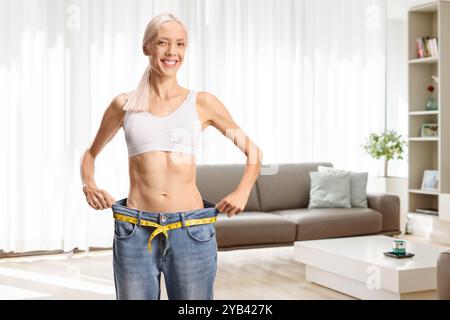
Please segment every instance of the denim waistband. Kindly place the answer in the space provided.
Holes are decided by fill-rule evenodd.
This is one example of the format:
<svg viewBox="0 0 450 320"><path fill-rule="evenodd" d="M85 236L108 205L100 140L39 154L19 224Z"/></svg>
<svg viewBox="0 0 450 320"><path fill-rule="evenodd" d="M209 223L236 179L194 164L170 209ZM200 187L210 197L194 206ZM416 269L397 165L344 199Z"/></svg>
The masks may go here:
<svg viewBox="0 0 450 320"><path fill-rule="evenodd" d="M205 208L174 212L156 212L146 211L130 208L126 206L127 202L127 198L123 198L123 199L116 201L116 203L112 205L112 211L118 213L127 215L155 222L161 225L165 225L186 219L198 219L210 217L217 216L219 212L219 210L215 208L215 204L204 199L202 199Z"/></svg>

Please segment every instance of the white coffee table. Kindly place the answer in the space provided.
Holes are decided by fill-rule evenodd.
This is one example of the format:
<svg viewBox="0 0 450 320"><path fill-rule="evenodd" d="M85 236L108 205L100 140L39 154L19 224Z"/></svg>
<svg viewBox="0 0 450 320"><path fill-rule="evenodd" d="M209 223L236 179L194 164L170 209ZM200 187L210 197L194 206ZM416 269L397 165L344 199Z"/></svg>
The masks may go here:
<svg viewBox="0 0 450 320"><path fill-rule="evenodd" d="M304 264L306 280L319 284L360 299L436 299L436 265L439 253L446 250L441 248L415 242L407 241L407 251L416 254L411 258L397 259L384 256L382 252L391 251L393 238L381 235L373 236L349 237L295 242L295 260Z"/></svg>

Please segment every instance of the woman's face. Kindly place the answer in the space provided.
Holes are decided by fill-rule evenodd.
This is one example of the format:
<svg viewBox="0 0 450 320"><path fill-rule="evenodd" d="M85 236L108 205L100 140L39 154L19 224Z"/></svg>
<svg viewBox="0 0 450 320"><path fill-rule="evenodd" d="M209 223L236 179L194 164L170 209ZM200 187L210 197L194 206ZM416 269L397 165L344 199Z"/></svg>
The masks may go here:
<svg viewBox="0 0 450 320"><path fill-rule="evenodd" d="M149 55L149 61L152 67L152 69L161 75L170 76L175 76L178 70L181 66L184 60L184 56L187 43L186 42L186 35L183 27L178 22L168 22L161 25L158 30L157 34L150 47L144 49L144 54Z"/></svg>

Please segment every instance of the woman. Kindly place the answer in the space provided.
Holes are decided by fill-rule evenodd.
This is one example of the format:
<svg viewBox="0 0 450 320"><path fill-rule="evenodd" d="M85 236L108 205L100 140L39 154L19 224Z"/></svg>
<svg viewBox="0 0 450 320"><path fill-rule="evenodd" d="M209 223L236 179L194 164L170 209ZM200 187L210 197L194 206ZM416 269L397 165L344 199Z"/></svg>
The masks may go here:
<svg viewBox="0 0 450 320"><path fill-rule="evenodd" d="M169 299L213 299L213 290L217 261L217 246L214 222L219 212L226 213L229 218L244 211L251 190L260 172L262 157L262 152L236 124L223 104L213 95L206 92L196 92L180 86L177 81L177 72L183 63L188 41L187 31L182 22L171 14L165 13L153 18L147 26L143 40L143 52L149 59L149 64L136 90L116 96L104 113L99 130L93 142L83 155L81 163L81 175L83 188L88 204L96 210L112 208L116 220L113 247L113 266L117 299L160 299L160 276L163 271ZM203 130L210 124L231 140L248 157L241 183L229 194L215 205L203 199L196 185L196 155L198 138ZM94 180L94 159L122 126L124 131L128 149L130 185L128 197L117 201L106 191L98 188ZM170 230L169 225L177 227Z"/></svg>

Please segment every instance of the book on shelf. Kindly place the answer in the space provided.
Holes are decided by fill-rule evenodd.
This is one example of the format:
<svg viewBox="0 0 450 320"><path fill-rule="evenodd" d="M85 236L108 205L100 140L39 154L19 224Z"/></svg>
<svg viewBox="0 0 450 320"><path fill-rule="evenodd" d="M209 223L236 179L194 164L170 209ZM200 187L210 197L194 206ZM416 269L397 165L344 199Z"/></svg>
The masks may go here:
<svg viewBox="0 0 450 320"><path fill-rule="evenodd" d="M438 40L436 37L430 38L432 37L422 37L416 39L416 43L417 55L418 58L437 57L439 53L438 50Z"/></svg>
<svg viewBox="0 0 450 320"><path fill-rule="evenodd" d="M416 212L421 213L431 214L436 215L438 214L438 210L433 208L418 208L417 207Z"/></svg>

